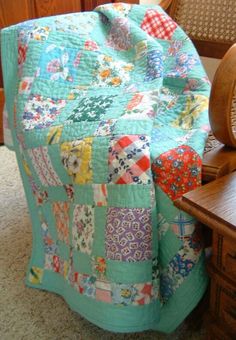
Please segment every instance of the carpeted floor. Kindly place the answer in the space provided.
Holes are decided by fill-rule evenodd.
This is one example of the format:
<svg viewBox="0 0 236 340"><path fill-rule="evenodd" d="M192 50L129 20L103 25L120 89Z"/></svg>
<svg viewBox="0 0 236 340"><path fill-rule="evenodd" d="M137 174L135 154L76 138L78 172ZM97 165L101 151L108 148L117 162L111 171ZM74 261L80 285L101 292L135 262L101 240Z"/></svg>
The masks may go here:
<svg viewBox="0 0 236 340"><path fill-rule="evenodd" d="M146 332L134 334L116 334L105 331L95 326L84 319L74 312L70 310L62 298L52 293L26 288L24 280L27 263L31 252L31 223L29 219L25 198L15 158L15 154L2 146L0 149L0 340L36 340L40 339L47 340L71 339L72 340L94 340L98 339L107 340L153 340L174 339L199 340L204 338L204 329L199 330L195 330L186 322L178 328L176 332L168 336L162 335L156 332Z"/></svg>

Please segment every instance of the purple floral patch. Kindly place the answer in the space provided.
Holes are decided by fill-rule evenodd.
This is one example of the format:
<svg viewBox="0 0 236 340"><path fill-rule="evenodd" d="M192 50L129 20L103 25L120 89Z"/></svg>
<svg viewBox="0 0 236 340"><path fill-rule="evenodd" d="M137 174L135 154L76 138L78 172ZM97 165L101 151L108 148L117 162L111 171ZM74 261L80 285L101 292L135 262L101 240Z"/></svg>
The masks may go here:
<svg viewBox="0 0 236 340"><path fill-rule="evenodd" d="M130 28L128 24L128 20L125 18L115 18L112 22L111 30L110 30L107 42L107 45L117 50L127 50L132 47L131 41Z"/></svg>
<svg viewBox="0 0 236 340"><path fill-rule="evenodd" d="M188 73L197 65L199 65L199 58L192 54L182 53L178 53L176 56L175 64L174 68L169 70L169 72L165 75L168 77L175 77L186 78Z"/></svg>
<svg viewBox="0 0 236 340"><path fill-rule="evenodd" d="M125 208L120 208L110 207L107 213L106 236L105 247L106 245L106 257L111 260L126 261L132 262L149 260L152 256L151 245L152 236L151 219L151 209L135 208L131 209Z"/></svg>

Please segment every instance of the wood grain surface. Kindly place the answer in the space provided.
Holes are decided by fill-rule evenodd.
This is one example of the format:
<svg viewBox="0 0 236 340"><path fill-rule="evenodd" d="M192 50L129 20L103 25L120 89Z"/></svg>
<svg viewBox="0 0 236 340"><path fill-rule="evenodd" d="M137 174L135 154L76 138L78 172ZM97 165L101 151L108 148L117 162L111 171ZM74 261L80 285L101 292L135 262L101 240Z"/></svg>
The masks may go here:
<svg viewBox="0 0 236 340"><path fill-rule="evenodd" d="M234 44L229 50L224 57L219 66L216 72L213 80L210 98L209 109L209 117L212 131L216 138L221 142L229 146L236 148L236 135L233 128L235 117L231 116L236 113L232 109L232 104L234 96L236 96L236 44Z"/></svg>
<svg viewBox="0 0 236 340"><path fill-rule="evenodd" d="M212 218L223 223L236 230L236 171L230 174L222 177L195 190L185 194L182 199L183 201L188 203L193 206L197 207L201 211L206 213Z"/></svg>

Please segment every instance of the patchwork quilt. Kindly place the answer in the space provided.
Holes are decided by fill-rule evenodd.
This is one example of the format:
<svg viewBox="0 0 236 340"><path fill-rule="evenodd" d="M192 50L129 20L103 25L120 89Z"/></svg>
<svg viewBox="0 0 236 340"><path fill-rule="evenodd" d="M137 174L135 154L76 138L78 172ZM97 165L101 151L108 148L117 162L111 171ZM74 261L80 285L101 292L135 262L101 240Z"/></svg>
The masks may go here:
<svg viewBox="0 0 236 340"><path fill-rule="evenodd" d="M197 304L206 289L207 281L204 264L204 254L200 230L193 218L174 207L173 201L188 191L201 185L201 168L203 151L208 129L208 102L210 86L198 56L190 40L176 23L158 6L144 6L119 3L99 6L92 12L76 13L28 21L2 30L2 53L6 107L4 115L5 143L16 152L31 215L33 231L33 248L25 283L30 287L51 291L63 296L71 308L98 326L115 332L129 332L153 329L169 333L177 327Z"/></svg>

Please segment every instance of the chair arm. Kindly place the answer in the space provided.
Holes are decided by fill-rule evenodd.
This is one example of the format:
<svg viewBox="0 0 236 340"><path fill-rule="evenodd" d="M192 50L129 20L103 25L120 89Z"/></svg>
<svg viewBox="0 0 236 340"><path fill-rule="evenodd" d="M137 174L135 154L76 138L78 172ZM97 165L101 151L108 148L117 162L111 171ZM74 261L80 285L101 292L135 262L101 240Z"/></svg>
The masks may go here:
<svg viewBox="0 0 236 340"><path fill-rule="evenodd" d="M172 0L161 0L159 3L159 4L165 11L168 10L172 2Z"/></svg>
<svg viewBox="0 0 236 340"><path fill-rule="evenodd" d="M216 72L215 76L213 80L209 106L209 117L212 131L214 135L219 141L228 146L236 148L236 44L234 44L228 51L225 55L220 64Z"/></svg>

